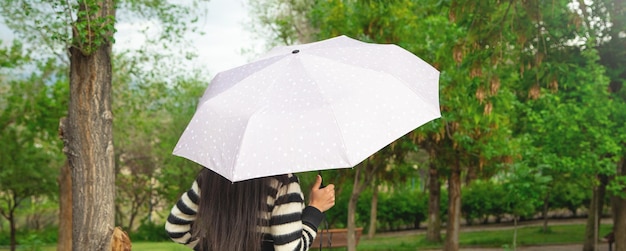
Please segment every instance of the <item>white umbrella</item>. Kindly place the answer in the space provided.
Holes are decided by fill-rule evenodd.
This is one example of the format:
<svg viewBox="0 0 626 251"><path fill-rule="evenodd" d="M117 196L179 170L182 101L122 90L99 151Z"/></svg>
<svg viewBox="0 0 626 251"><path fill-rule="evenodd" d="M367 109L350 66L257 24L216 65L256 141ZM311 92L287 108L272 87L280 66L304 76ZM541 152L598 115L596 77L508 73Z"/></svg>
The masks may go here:
<svg viewBox="0 0 626 251"><path fill-rule="evenodd" d="M439 71L413 54L396 45L366 43L343 36L321 41L299 45L277 47L256 61L219 73L211 82L200 101L195 114L176 145L174 154L191 160L222 175L233 182L279 174L352 167L398 138L427 122L440 117L438 94Z"/></svg>

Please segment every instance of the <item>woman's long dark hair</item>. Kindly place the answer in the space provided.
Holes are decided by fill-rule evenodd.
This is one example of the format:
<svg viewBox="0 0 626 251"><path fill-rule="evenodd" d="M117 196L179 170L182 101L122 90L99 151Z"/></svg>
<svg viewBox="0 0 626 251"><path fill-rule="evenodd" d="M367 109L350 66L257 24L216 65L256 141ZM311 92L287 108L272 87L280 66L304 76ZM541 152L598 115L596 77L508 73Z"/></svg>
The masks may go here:
<svg viewBox="0 0 626 251"><path fill-rule="evenodd" d="M261 224L261 212L267 212L267 196L269 195L271 178L261 178L236 182L234 183L207 168L202 168L198 181L200 196L197 218L192 227L192 235L199 239L198 250L208 251L235 250L248 250L257 251L261 250L262 236L257 227Z"/></svg>

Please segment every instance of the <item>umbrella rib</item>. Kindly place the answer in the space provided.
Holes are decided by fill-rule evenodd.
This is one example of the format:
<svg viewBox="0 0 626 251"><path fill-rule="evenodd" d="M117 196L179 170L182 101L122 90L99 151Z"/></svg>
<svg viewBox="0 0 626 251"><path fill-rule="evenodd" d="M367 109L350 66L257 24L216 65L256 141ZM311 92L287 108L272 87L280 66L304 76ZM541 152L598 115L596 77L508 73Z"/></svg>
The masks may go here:
<svg viewBox="0 0 626 251"><path fill-rule="evenodd" d="M393 44L388 45L394 47L397 49L401 51L405 51L405 52L415 56L419 63L420 63L424 66L421 67L429 67L433 69L437 72L437 78L435 79L439 79L439 71L427 62L416 56L411 52L399 46L394 44ZM394 75L389 73L385 72L387 74L396 79L397 79L410 90L418 96L419 96L421 100L426 101L428 101L428 98L421 93L413 89L410 84ZM432 106L430 102L424 102L432 108L437 111L441 108Z"/></svg>
<svg viewBox="0 0 626 251"><path fill-rule="evenodd" d="M254 62L257 63L263 62L264 63L263 67L259 67L250 71L246 73L244 77L233 82L234 84L231 85L231 87L239 83L244 82L251 78L255 74L262 72L268 68L282 61L285 57L285 55L277 55L256 61ZM209 85L209 89L211 87L216 88L212 86L214 82L221 78L233 78L233 76L241 73L236 72L244 68L246 66L241 66L222 72L218 73ZM230 91L231 89L230 87L222 89L218 92L204 93L202 97L200 98L198 106L200 106L205 103L210 99L214 99Z"/></svg>
<svg viewBox="0 0 626 251"><path fill-rule="evenodd" d="M250 115L246 121L246 125L241 136L240 140L239 147L235 156L233 159L231 174L232 177L235 177L236 170L238 166L239 155L240 155L242 150L244 146L244 141L245 137L248 132L248 128L251 120L255 117L259 110L257 110L251 115Z"/></svg>
<svg viewBox="0 0 626 251"><path fill-rule="evenodd" d="M426 101L428 100L422 93L415 91L412 87L411 89L411 85L405 81L393 75L386 72L384 73L386 74L397 80L403 84L401 85L403 85L412 92L419 97L420 100L424 101L424 103L432 108L432 110L439 110L439 107L435 107L429 102ZM431 109L429 109L425 111L431 111Z"/></svg>
<svg viewBox="0 0 626 251"><path fill-rule="evenodd" d="M347 146L346 141L344 137L343 131L341 127L338 122L338 118L334 109L333 108L332 103L328 101L328 99L323 95L321 95L322 91L322 89L317 84L313 84L314 88L319 92L317 92L323 101L331 111L331 116L332 114L334 124L339 132L339 136L341 141L341 143L346 151L342 152L344 153L344 157L348 162L351 165L353 165L352 161L346 153L348 152L347 150ZM302 67L307 75L311 76L311 80L312 78L314 83L316 81L314 77L315 75L311 74L307 68L303 67ZM314 56L316 55L311 55Z"/></svg>

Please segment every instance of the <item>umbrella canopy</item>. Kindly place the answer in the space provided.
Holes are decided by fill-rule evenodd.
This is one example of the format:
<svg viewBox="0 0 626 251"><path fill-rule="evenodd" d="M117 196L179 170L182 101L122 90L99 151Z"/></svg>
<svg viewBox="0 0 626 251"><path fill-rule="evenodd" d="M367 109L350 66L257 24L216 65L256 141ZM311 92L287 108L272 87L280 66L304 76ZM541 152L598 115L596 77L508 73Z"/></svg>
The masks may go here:
<svg viewBox="0 0 626 251"><path fill-rule="evenodd" d="M191 160L220 174L233 182L255 178L288 173L352 167L398 138L427 122L440 117L438 90L439 72L430 65L406 50L396 45L366 43L344 36L301 45L276 47L256 61L217 74L211 82L200 100L196 112L175 147L174 154Z"/></svg>

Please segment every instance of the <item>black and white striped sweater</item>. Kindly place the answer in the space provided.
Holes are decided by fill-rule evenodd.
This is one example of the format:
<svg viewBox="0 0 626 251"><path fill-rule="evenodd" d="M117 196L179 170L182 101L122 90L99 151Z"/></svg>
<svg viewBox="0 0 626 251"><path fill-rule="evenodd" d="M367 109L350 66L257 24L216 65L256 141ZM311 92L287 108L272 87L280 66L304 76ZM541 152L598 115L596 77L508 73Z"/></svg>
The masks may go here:
<svg viewBox="0 0 626 251"><path fill-rule="evenodd" d="M297 176L289 174L289 181L286 185L277 179L271 181L273 187L279 189L271 189L273 194L268 195L269 212L265 212L261 217L269 222L269 226L262 226L258 229L264 234L264 250L268 247L267 243L273 243L273 248L277 251L308 250L316 236L317 231L317 227L323 219L323 214L316 208L309 206L305 207L304 198ZM198 202L201 198L200 191L197 181L194 181L191 189L186 192L182 196L172 209L166 223L165 228L168 234L172 240L178 243L184 244L193 249L196 245L198 240L193 240L191 234L191 225L196 219L196 215L198 208Z"/></svg>

